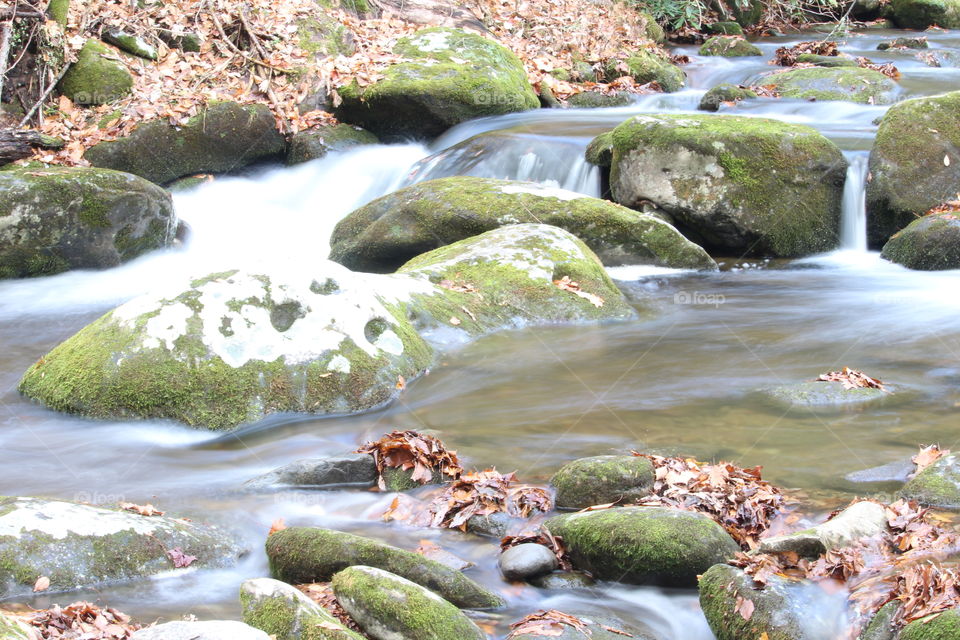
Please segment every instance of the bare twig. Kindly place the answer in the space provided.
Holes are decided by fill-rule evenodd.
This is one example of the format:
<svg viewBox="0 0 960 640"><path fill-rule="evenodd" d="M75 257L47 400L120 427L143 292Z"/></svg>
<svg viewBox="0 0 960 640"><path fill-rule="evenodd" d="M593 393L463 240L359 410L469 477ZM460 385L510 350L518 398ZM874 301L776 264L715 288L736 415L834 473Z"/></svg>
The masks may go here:
<svg viewBox="0 0 960 640"><path fill-rule="evenodd" d="M66 65L59 74L44 91L37 102L33 105L19 124L20 127L26 126L38 108L45 102L47 98L66 73L70 66Z"/></svg>
<svg viewBox="0 0 960 640"><path fill-rule="evenodd" d="M0 27L0 69L3 69L0 73L0 97L2 95L4 80L9 69L7 65L7 61L9 57L10 43L13 27L12 19L3 23Z"/></svg>

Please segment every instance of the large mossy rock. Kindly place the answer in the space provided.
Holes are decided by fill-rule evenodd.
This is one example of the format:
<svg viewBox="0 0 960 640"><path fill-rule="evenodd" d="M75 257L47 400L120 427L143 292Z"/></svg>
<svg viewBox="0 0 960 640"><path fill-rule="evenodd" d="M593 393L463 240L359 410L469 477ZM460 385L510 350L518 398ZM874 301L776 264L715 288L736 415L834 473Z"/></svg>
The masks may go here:
<svg viewBox="0 0 960 640"><path fill-rule="evenodd" d="M465 608L490 609L503 606L503 601L499 596L476 583L462 573L414 552L407 551L367 538L347 533L319 528L293 527L271 534L265 544L272 574L282 581L294 584L328 581L336 574L351 566L365 565L391 572L433 591L457 606Z"/></svg>
<svg viewBox="0 0 960 640"><path fill-rule="evenodd" d="M565 229L585 242L607 266L622 264L651 264L675 268L716 269L716 264L705 251L685 238L670 225L654 216L637 212L607 201L539 184L471 177L449 177L416 184L377 199L345 217L336 227L331 239L331 258L353 270L390 273L420 254L507 225L521 223L542 223Z"/></svg>
<svg viewBox="0 0 960 640"><path fill-rule="evenodd" d="M629 455L625 456L606 455L577 459L561 467L549 482L556 490L556 506L560 509L582 509L590 506L618 502L627 503L650 494L655 478L655 472L651 461L645 457Z"/></svg>
<svg viewBox="0 0 960 640"><path fill-rule="evenodd" d="M942 95L908 100L891 107L880 124L869 160L869 168L872 178L867 184L866 196L867 208L868 242L871 248L880 249L892 235L931 209L956 198L960 185L960 90Z"/></svg>
<svg viewBox="0 0 960 640"><path fill-rule="evenodd" d="M123 98L132 90L133 79L126 67L121 61L120 54L98 40L88 39L80 51L77 60L69 68L58 85L59 92L75 103L82 105L97 105L109 103Z"/></svg>
<svg viewBox="0 0 960 640"><path fill-rule="evenodd" d="M51 167L42 169L20 168L0 172L0 279L54 274L69 269L85 269L113 267L151 250L168 246L173 242L178 224L169 194L155 185L136 176L115 171L84 168Z"/></svg>
<svg viewBox="0 0 960 640"><path fill-rule="evenodd" d="M328 153L344 151L357 146L379 143L378 138L369 132L355 126L343 124L321 127L300 132L292 136L289 143L286 158L286 165L294 165L325 157Z"/></svg>
<svg viewBox="0 0 960 640"><path fill-rule="evenodd" d="M910 500L914 500L923 505L938 508L952 510L960 510L960 461L956 454L949 454L939 459L909 480L899 492L900 497Z"/></svg>
<svg viewBox="0 0 960 640"><path fill-rule="evenodd" d="M653 584L678 587L695 587L698 576L714 565L733 557L739 550L738 545L721 526L703 514L661 507L623 507L590 512L582 512L549 518L544 524L551 534L562 537L573 564L576 568L588 571L597 578L633 584Z"/></svg>
<svg viewBox="0 0 960 640"><path fill-rule="evenodd" d="M271 274L230 271L214 274L138 298L113 310L52 350L25 373L19 387L22 393L56 410L99 418L166 418L209 429L228 429L280 412L343 414L365 411L391 402L400 392L399 379L415 379L432 361L432 351L408 322L400 298L411 290L433 291L429 285L385 276L361 276L332 263L324 263L310 274L281 271ZM378 285L375 278L389 280Z"/></svg>
<svg viewBox="0 0 960 640"><path fill-rule="evenodd" d="M31 593L38 577L49 577L51 592L93 587L107 583L145 577L174 570L174 563L167 554L168 550L179 548L187 555L196 556L192 568L210 568L231 566L241 552L230 535L214 527L162 516L144 516L130 512L68 502L22 497L0 497L0 597L24 596Z"/></svg>
<svg viewBox="0 0 960 640"><path fill-rule="evenodd" d="M409 580L384 570L368 566L353 566L338 573L333 577L332 586L337 600L366 634L375 640L486 640L486 634L455 606L435 593Z"/></svg>
<svg viewBox="0 0 960 640"><path fill-rule="evenodd" d="M960 215L953 213L927 215L911 223L905 228L893 235L882 249L882 257L910 269L931 271L938 270L960 269Z"/></svg>
<svg viewBox="0 0 960 640"><path fill-rule="evenodd" d="M692 115L637 115L616 127L607 139L612 149L610 182L614 201L636 209L651 203L673 216L679 230L710 250L737 255L796 257L832 250L838 245L841 204L847 164L838 146L810 127L757 118Z"/></svg>
<svg viewBox="0 0 960 640"><path fill-rule="evenodd" d="M346 627L323 608L294 587L286 583L267 578L245 580L240 587L240 600L243 622L270 635L275 640L363 640L362 636Z"/></svg>
<svg viewBox="0 0 960 640"><path fill-rule="evenodd" d="M916 29L921 30L935 25L947 29L960 29L960 0L892 0L889 6L888 12L898 27L905 29Z"/></svg>
<svg viewBox="0 0 960 640"><path fill-rule="evenodd" d="M637 314L611 279L597 257L581 240L559 228L541 224L518 224L499 228L434 250L413 259L397 272L434 286L433 293L413 292L408 307L416 327L433 335L444 333L452 339L482 335L503 329L552 324L583 324L636 318ZM558 287L557 283L575 282L580 289L576 292Z"/></svg>
<svg viewBox="0 0 960 640"><path fill-rule="evenodd" d="M816 67L793 69L762 77L757 83L775 90L784 98L823 101L846 101L863 104L890 104L895 101L899 88L895 81L881 73L872 69L839 67L835 68Z"/></svg>
<svg viewBox="0 0 960 640"><path fill-rule="evenodd" d="M184 176L200 173L227 173L244 167L257 161L282 155L285 150L285 138L277 131L274 117L266 105L242 105L231 102L212 103L182 126L172 126L167 119L150 120L141 124L129 135L117 140L98 143L86 151L84 158L94 166L134 173L162 186Z"/></svg>
<svg viewBox="0 0 960 640"><path fill-rule="evenodd" d="M740 569L719 563L703 573L699 581L699 595L701 608L717 640L742 640L760 638L771 640L821 640L844 637L846 630L845 605L815 584L805 581L793 581L774 575L763 588L757 588L752 579ZM755 607L748 619L737 610L738 599L749 600Z"/></svg>
<svg viewBox="0 0 960 640"><path fill-rule="evenodd" d="M736 37L717 35L707 39L699 50L699 55L706 56L736 57L757 56L762 56L763 54L759 48L741 37Z"/></svg>
<svg viewBox="0 0 960 640"><path fill-rule="evenodd" d="M382 79L364 88L355 83L338 89L342 102L335 112L339 120L364 127L385 141L406 137L429 138L436 137L452 126L470 119L538 108L539 102L527 79L523 65L515 55L500 44L481 36L452 28L436 27L422 30L399 41L392 52L405 59L384 70Z"/></svg>
<svg viewBox="0 0 960 640"><path fill-rule="evenodd" d="M637 84L646 84L654 81L666 92L673 92L681 90L685 83L686 75L682 69L673 63L670 59L658 52L645 49L639 49L629 57L624 59L612 59L604 70L605 78L610 81L619 77L628 75L632 77Z"/></svg>
<svg viewBox="0 0 960 640"><path fill-rule="evenodd" d="M906 625L899 633L898 640L953 640L960 637L960 609L953 608L941 613L914 621Z"/></svg>

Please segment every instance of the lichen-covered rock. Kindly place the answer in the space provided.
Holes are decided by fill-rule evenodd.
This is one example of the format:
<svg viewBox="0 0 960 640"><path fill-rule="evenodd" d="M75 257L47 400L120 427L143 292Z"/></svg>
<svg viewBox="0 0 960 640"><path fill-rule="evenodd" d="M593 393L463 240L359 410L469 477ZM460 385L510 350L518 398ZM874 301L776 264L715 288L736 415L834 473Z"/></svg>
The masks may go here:
<svg viewBox="0 0 960 640"><path fill-rule="evenodd" d="M59 91L77 104L86 105L100 105L121 99L132 90L133 79L126 67L120 60L120 55L106 45L94 39L88 39L79 53L77 61L72 64L58 85Z"/></svg>
<svg viewBox="0 0 960 640"><path fill-rule="evenodd" d="M628 503L649 494L656 478L651 460L644 457L631 455L625 456L606 455L578 459L566 464L549 481L556 489L556 507L562 509L582 509L590 506L618 502Z"/></svg>
<svg viewBox="0 0 960 640"><path fill-rule="evenodd" d="M755 56L762 56L763 54L759 48L741 37L717 35L706 40L699 50L699 55L706 56L738 57Z"/></svg>
<svg viewBox="0 0 960 640"><path fill-rule="evenodd" d="M267 634L242 622L231 620L215 621L175 621L144 628L130 636L131 640L271 640Z"/></svg>
<svg viewBox="0 0 960 640"><path fill-rule="evenodd" d="M337 600L367 635L376 640L486 640L486 635L469 618L454 605L428 589L398 575L371 566L353 566L338 573L333 577L332 586Z"/></svg>
<svg viewBox="0 0 960 640"><path fill-rule="evenodd" d="M294 134L289 141L286 159L286 165L293 165L325 157L328 153L343 151L356 146L378 143L378 139L371 133L355 126L343 124L339 124L331 126L314 128Z"/></svg>
<svg viewBox="0 0 960 640"><path fill-rule="evenodd" d="M277 131L274 117L266 105L242 105L231 102L213 102L182 126L172 126L166 118L147 121L141 124L130 134L117 140L98 143L87 150L84 156L92 165L136 174L158 184L165 184L184 176L200 173L224 173L242 168L259 160L280 156L285 150L285 138Z"/></svg>
<svg viewBox="0 0 960 640"><path fill-rule="evenodd" d="M833 68L840 67L859 67L858 63L855 59L845 56L830 56L806 53L797 56L797 63L812 64L821 67Z"/></svg>
<svg viewBox="0 0 960 640"><path fill-rule="evenodd" d="M282 488L286 487L331 489L348 487L353 488L370 488L377 485L378 473L375 461L371 455L353 453L321 458L297 460L246 482L244 486L249 489Z"/></svg>
<svg viewBox="0 0 960 640"><path fill-rule="evenodd" d="M155 185L136 176L115 171L83 168L50 167L41 169L18 168L0 172L0 279L48 275L71 269L112 267L152 250L168 246L173 242L178 222L174 213L170 195Z"/></svg>
<svg viewBox="0 0 960 640"><path fill-rule="evenodd" d="M795 552L802 556L815 558L829 551L853 545L863 539L882 535L887 531L888 523L885 507L879 503L870 501L862 501L853 504L826 522L800 532L762 539L759 549L761 553L772 553Z"/></svg>
<svg viewBox="0 0 960 640"><path fill-rule="evenodd" d="M421 30L399 41L392 51L404 60L385 69L382 79L364 88L355 83L338 89L342 102L335 112L341 121L362 126L386 141L407 137L433 138L458 123L481 116L497 115L538 108L539 102L527 79L523 65L515 55L500 44L481 36L452 28L435 27Z"/></svg>
<svg viewBox="0 0 960 640"><path fill-rule="evenodd" d="M562 537L574 567L588 571L597 578L618 581L630 584L654 584L679 587L690 587L696 584L697 576L715 564L726 561L739 551L738 545L721 526L703 514L660 507L623 507L590 512L581 512L549 518L544 524L551 534Z"/></svg>
<svg viewBox="0 0 960 640"><path fill-rule="evenodd" d="M939 270L960 269L960 218L954 213L928 214L912 222L905 228L894 234L882 249L881 257L913 270Z"/></svg>
<svg viewBox="0 0 960 640"><path fill-rule="evenodd" d="M652 203L672 216L682 232L710 250L738 255L797 257L833 249L838 245L841 204L847 164L839 148L813 128L766 119L729 116L677 115L638 115L617 126L611 134L612 156L610 183L614 201L634 209Z"/></svg>
<svg viewBox="0 0 960 640"><path fill-rule="evenodd" d="M432 293L414 292L407 307L417 327L430 336L459 340L503 329L552 324L589 323L636 318L637 313L612 281L596 255L580 240L568 232L556 227L540 224L517 224L499 228L431 251L415 258L398 270L398 274L410 276L435 286ZM558 282L567 287L569 282L577 283L578 291L565 290Z"/></svg>
<svg viewBox="0 0 960 640"><path fill-rule="evenodd" d="M286 583L267 578L245 580L240 586L240 600L243 622L270 635L275 640L363 640L360 635L346 627L323 608L294 587Z"/></svg>
<svg viewBox="0 0 960 640"><path fill-rule="evenodd" d="M719 563L703 573L699 581L700 604L707 621L717 640L741 640L765 637L769 640L820 640L843 637L846 632L845 604L816 585L807 581L793 581L773 575L762 589L757 589L752 578L739 569ZM738 598L752 602L754 606L752 616L744 616L737 609Z"/></svg>
<svg viewBox="0 0 960 640"><path fill-rule="evenodd" d="M24 497L0 497L0 597L6 598L31 594L38 577L49 577L51 592L93 587L107 583L144 577L173 570L174 566L166 551L176 548L197 558L191 566L207 568L230 566L236 559L240 552L229 534L214 527L162 516L143 516L130 512L67 502Z"/></svg>
<svg viewBox="0 0 960 640"><path fill-rule="evenodd" d="M590 91L583 91L572 96L567 99L568 106L578 108L605 108L625 106L632 104L634 100L633 95L628 92L618 92L611 94L606 94Z"/></svg>
<svg viewBox="0 0 960 640"><path fill-rule="evenodd" d="M470 177L448 177L415 184L378 199L351 213L337 225L331 239L331 258L356 271L391 272L420 254L507 225L522 223L542 223L565 229L585 242L607 266L622 264L651 264L676 268L716 269L716 265L704 250L687 240L671 226L656 217L636 212L607 201L539 184Z"/></svg>
<svg viewBox="0 0 960 640"><path fill-rule="evenodd" d="M792 69L764 76L757 82L776 91L784 98L823 101L847 101L864 104L890 104L894 102L899 91L899 85L886 75L872 69L839 67L835 68L816 67Z"/></svg>
<svg viewBox="0 0 960 640"><path fill-rule="evenodd" d="M400 392L398 380L416 378L432 361L432 350L412 328L402 309L403 299L414 291L433 292L434 288L417 280L355 274L333 263L324 263L310 273L281 271L269 274L232 271L217 273L137 298L108 313L51 351L24 374L19 391L55 410L101 418L166 418L209 429L229 429L276 412L343 414L369 410L392 401Z"/></svg>
<svg viewBox="0 0 960 640"><path fill-rule="evenodd" d="M157 60L158 54L156 48L141 37L124 31L119 29L109 29L104 31L101 37L106 42L129 54L149 60L153 61Z"/></svg>
<svg viewBox="0 0 960 640"><path fill-rule="evenodd" d="M731 84L722 84L714 87L707 91L702 98L698 106L699 110L718 112L720 106L724 103L737 103L743 100L756 98L759 96L755 92L747 88Z"/></svg>
<svg viewBox="0 0 960 640"><path fill-rule="evenodd" d="M497 608L505 604L499 596L476 583L462 573L414 552L406 551L371 539L347 533L320 528L292 527L274 533L267 538L266 551L273 575L279 579L292 584L326 581L350 566L366 565L394 573L435 592L459 607L481 609Z"/></svg>
<svg viewBox="0 0 960 640"><path fill-rule="evenodd" d="M960 637L960 610L955 608L911 622L901 629L897 640L951 640Z"/></svg>
<svg viewBox="0 0 960 640"><path fill-rule="evenodd" d="M889 395L882 390L873 388L860 388L848 389L838 382L810 381L801 383L782 385L762 390L766 395L777 403L787 407L821 408L828 409L850 406L856 406L877 401L881 401Z"/></svg>
<svg viewBox="0 0 960 640"><path fill-rule="evenodd" d="M535 543L524 543L509 548L501 553L498 559L498 563L502 576L509 581L523 581L550 573L558 567L558 561L554 551L543 545Z"/></svg>
<svg viewBox="0 0 960 640"><path fill-rule="evenodd" d="M889 7L888 12L898 27L905 29L913 29L922 30L935 25L945 29L960 29L960 0L892 0Z"/></svg>
<svg viewBox="0 0 960 640"><path fill-rule="evenodd" d="M627 75L632 76L637 84L646 84L655 81L665 92L675 92L683 88L686 78L684 71L665 56L654 51L643 49L639 49L629 57L625 59L612 59L604 70L607 80L613 80L619 77Z"/></svg>
<svg viewBox="0 0 960 640"><path fill-rule="evenodd" d="M942 95L908 100L891 107L880 123L869 161L871 177L866 189L868 241L871 248L880 249L892 235L937 205L955 199L960 182L960 90Z"/></svg>
<svg viewBox="0 0 960 640"><path fill-rule="evenodd" d="M910 500L914 500L925 506L951 510L960 510L960 461L956 454L949 454L939 459L909 480L899 492L900 497Z"/></svg>

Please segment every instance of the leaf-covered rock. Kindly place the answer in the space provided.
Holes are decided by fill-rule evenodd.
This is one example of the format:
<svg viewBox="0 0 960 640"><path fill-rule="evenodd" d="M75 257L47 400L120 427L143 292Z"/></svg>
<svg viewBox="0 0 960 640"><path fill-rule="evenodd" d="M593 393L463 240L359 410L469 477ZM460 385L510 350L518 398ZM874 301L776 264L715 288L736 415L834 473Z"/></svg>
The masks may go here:
<svg viewBox="0 0 960 640"><path fill-rule="evenodd" d="M134 175L109 170L51 167L42 169L20 168L0 172L0 279L48 275L71 269L113 267L151 250L165 247L173 243L178 223L169 194L155 185Z"/></svg>
<svg viewBox="0 0 960 640"><path fill-rule="evenodd" d="M631 76L638 85L656 82L665 92L673 92L681 90L685 84L686 76L683 70L662 54L656 51L647 49L638 49L630 56L624 59L611 59L604 70L607 80L611 81L625 75Z"/></svg>

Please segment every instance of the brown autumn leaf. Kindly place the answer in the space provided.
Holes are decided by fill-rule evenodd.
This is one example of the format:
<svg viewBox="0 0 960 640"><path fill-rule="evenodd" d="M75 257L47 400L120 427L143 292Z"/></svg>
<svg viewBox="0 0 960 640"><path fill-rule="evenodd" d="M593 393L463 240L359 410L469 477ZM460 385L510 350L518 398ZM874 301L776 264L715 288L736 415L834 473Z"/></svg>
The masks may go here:
<svg viewBox="0 0 960 640"><path fill-rule="evenodd" d="M805 41L791 47L781 47L776 50L771 64L783 66L795 66L797 63L797 58L803 54L810 54L828 56L838 56L839 52L836 41Z"/></svg>
<svg viewBox="0 0 960 640"><path fill-rule="evenodd" d="M141 505L128 502L121 502L119 505L121 509L133 512L143 516L163 516L165 512L157 509L151 504Z"/></svg>
<svg viewBox="0 0 960 640"><path fill-rule="evenodd" d="M278 518L274 520L268 532L268 537L279 531L281 531L287 528L287 526L285 523L284 518Z"/></svg>
<svg viewBox="0 0 960 640"><path fill-rule="evenodd" d="M167 555L171 560L176 568L185 568L190 566L193 562L197 560L197 557L184 553L180 547L176 547L167 551Z"/></svg>
<svg viewBox="0 0 960 640"><path fill-rule="evenodd" d="M564 276L559 280L555 280L553 284L562 290L567 291L587 300L592 304L598 308L604 306L604 301L600 296L582 290L580 284L571 280L569 276Z"/></svg>
<svg viewBox="0 0 960 640"><path fill-rule="evenodd" d="M312 600L323 608L341 623L345 627L362 636L366 637L359 626L342 607L333 593L330 583L307 583L294 586ZM340 627L334 626L327 626L323 628L336 629L340 629Z"/></svg>
<svg viewBox="0 0 960 640"><path fill-rule="evenodd" d="M133 633L141 628L139 624L132 622L130 617L110 607L102 607L86 602L75 602L65 607L55 606L49 609L34 611L16 616L33 632L35 638L42 640L65 640L69 639L84 640L125 640L132 637Z"/></svg>
<svg viewBox="0 0 960 640"><path fill-rule="evenodd" d="M753 601L738 595L735 602L735 611L746 621L750 621L755 609L755 605Z"/></svg>
<svg viewBox="0 0 960 640"><path fill-rule="evenodd" d="M49 577L44 576L40 576L36 581L32 591L37 592L42 592L47 590L50 586L50 581Z"/></svg>
<svg viewBox="0 0 960 640"><path fill-rule="evenodd" d="M417 553L425 557L438 562L456 571L461 571L475 565L475 563L465 560L442 548L434 542L427 540L421 540L416 550Z"/></svg>
<svg viewBox="0 0 960 640"><path fill-rule="evenodd" d="M395 468L412 471L412 479L422 484L430 483L435 473L452 478L458 478L462 471L455 451L448 450L444 444L437 438L410 430L395 430L374 441L368 442L358 449L356 453L366 453L372 455L376 463L379 475L378 485L381 490L386 490L383 474L384 469Z"/></svg>
<svg viewBox="0 0 960 640"><path fill-rule="evenodd" d="M818 376L814 381L833 382L840 382L844 388L849 390L859 388L873 388L888 392L881 380L870 377L861 371L843 367L842 371L832 371Z"/></svg>
<svg viewBox="0 0 960 640"><path fill-rule="evenodd" d="M931 445L926 447L921 447L920 451L911 459L916 466L913 476L919 473L942 457L950 453L949 449L944 450L940 449L938 445Z"/></svg>

